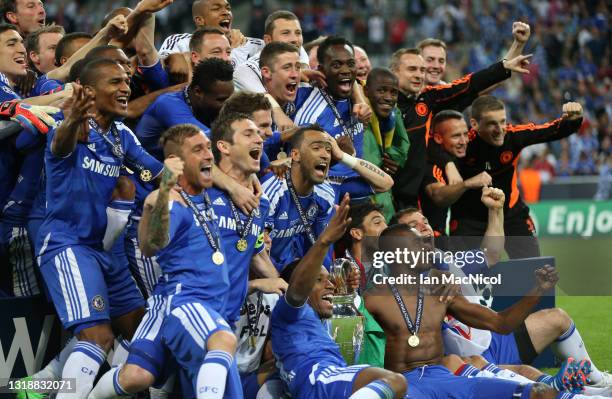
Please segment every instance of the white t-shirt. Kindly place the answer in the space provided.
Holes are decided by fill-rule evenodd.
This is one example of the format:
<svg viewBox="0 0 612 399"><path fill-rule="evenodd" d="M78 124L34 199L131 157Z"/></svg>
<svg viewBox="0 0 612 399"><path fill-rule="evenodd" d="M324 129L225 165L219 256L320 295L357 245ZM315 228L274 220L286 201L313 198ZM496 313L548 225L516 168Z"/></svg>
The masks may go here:
<svg viewBox="0 0 612 399"><path fill-rule="evenodd" d="M248 59L247 63L237 64L234 71L233 79L235 90L240 91L247 91L257 93L266 93L263 83L259 64L261 51L258 54ZM309 64L309 57L303 47L300 47L300 62L307 67Z"/></svg>
<svg viewBox="0 0 612 399"><path fill-rule="evenodd" d="M246 298L246 302L241 309L240 319L236 322L235 333L238 343L235 357L237 362L238 368L241 373L250 373L255 371L259 368L266 338L269 332L271 314L279 298L278 294L266 294L255 291ZM251 346L251 335L255 336L255 347ZM256 311L259 295L261 296L259 312ZM254 333L253 335L249 326L249 320L253 325ZM260 315L256 321L257 313Z"/></svg>
<svg viewBox="0 0 612 399"><path fill-rule="evenodd" d="M189 52L190 51L189 46L192 34L190 33L185 33L181 34L173 34L166 38L158 51L161 58L166 58L169 54ZM250 58L258 54L263 48L265 44L262 39L251 38L247 38L246 43L242 46L232 49L231 54L231 58L234 69L235 67L244 63Z"/></svg>

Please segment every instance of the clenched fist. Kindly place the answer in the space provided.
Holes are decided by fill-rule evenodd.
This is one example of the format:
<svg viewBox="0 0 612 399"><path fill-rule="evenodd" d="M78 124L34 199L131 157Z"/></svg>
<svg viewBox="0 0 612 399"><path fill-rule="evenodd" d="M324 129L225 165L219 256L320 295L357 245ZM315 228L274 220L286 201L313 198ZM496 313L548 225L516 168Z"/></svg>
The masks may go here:
<svg viewBox="0 0 612 399"><path fill-rule="evenodd" d="M528 24L518 21L513 23L512 29L512 33L513 37L517 42L522 43L526 43L530 36L530 27Z"/></svg>
<svg viewBox="0 0 612 399"><path fill-rule="evenodd" d="M159 185L164 185L167 187L173 187L177 182L179 177L183 174L184 166L184 161L174 155L170 155L164 162L164 167L161 184Z"/></svg>
<svg viewBox="0 0 612 399"><path fill-rule="evenodd" d="M502 209L504 205L505 201L505 196L504 192L500 189L495 188L491 187L483 187L482 193L481 200L485 206L489 209Z"/></svg>
<svg viewBox="0 0 612 399"><path fill-rule="evenodd" d="M572 121L583 117L583 109L580 103L573 102L568 102L563 105L562 110L562 118Z"/></svg>

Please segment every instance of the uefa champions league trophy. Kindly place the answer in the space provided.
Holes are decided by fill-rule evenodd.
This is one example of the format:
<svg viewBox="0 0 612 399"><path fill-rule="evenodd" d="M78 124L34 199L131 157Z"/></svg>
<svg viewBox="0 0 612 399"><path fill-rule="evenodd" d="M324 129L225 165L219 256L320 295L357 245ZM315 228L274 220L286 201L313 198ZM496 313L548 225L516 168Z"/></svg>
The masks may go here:
<svg viewBox="0 0 612 399"><path fill-rule="evenodd" d="M330 270L330 278L335 286L335 290L333 298L333 314L331 322L331 333L333 338L340 348L341 353L348 365L357 364L364 337L364 318L355 306L356 293L349 293L347 283L351 270L357 267L351 260L344 258L338 258L334 262Z"/></svg>

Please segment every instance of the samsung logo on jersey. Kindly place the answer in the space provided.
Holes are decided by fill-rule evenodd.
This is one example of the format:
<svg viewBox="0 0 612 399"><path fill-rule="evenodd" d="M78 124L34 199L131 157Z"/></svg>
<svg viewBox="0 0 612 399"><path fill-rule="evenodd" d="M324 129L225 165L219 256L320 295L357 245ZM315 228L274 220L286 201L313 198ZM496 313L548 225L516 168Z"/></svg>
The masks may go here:
<svg viewBox="0 0 612 399"><path fill-rule="evenodd" d="M299 224L288 229L274 230L269 234L272 239L277 238L288 238L301 233L304 232L304 226L303 224Z"/></svg>
<svg viewBox="0 0 612 399"><path fill-rule="evenodd" d="M105 164L95 159L90 158L86 156L83 159L82 168L86 169L104 176L115 177L119 177L120 173L120 167L118 166Z"/></svg>
<svg viewBox="0 0 612 399"><path fill-rule="evenodd" d="M236 231L237 229L236 225L236 221L233 217L231 218L223 216L219 216L219 219L218 224L220 228L223 228ZM255 236L256 238L261 233L261 229L259 225L252 224L251 229L251 235Z"/></svg>

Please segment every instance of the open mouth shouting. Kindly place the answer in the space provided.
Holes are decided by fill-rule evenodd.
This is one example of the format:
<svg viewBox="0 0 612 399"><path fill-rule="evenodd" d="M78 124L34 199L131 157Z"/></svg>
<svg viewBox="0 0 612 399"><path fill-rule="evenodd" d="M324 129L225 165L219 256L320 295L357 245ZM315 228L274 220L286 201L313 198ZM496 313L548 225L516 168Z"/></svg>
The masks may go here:
<svg viewBox="0 0 612 399"><path fill-rule="evenodd" d="M200 166L200 174L203 179L207 181L211 180L212 178L212 164L208 163L205 163Z"/></svg>
<svg viewBox="0 0 612 399"><path fill-rule="evenodd" d="M254 160L258 162L260 161L261 156L262 152L262 148L260 146L252 148L249 152L249 156Z"/></svg>
<svg viewBox="0 0 612 399"><path fill-rule="evenodd" d="M317 180L321 180L321 181L325 179L327 175L329 166L329 162L327 161L322 161L314 166L314 174L317 179Z"/></svg>
<svg viewBox="0 0 612 399"><path fill-rule="evenodd" d="M297 82L291 82L285 86L287 93L287 97L292 98L294 98L296 94L297 86Z"/></svg>
<svg viewBox="0 0 612 399"><path fill-rule="evenodd" d="M27 64L26 60L25 55L20 55L14 58L13 59L14 62L19 65L25 70L27 68Z"/></svg>
<svg viewBox="0 0 612 399"><path fill-rule="evenodd" d="M328 302L331 305L333 305L333 297L332 293L328 293L328 294L323 295L321 299L324 301Z"/></svg>
<svg viewBox="0 0 612 399"><path fill-rule="evenodd" d="M126 109L126 111L128 106L129 96L127 95L118 95L116 98L116 102L119 104L122 109Z"/></svg>
<svg viewBox="0 0 612 399"><path fill-rule="evenodd" d="M343 78L338 80L338 87L340 94L344 95L345 96L349 96L351 92L352 88L353 80L349 78Z"/></svg>
<svg viewBox="0 0 612 399"><path fill-rule="evenodd" d="M232 19L230 18L225 18L219 21L219 27L226 33L230 32L231 28Z"/></svg>

